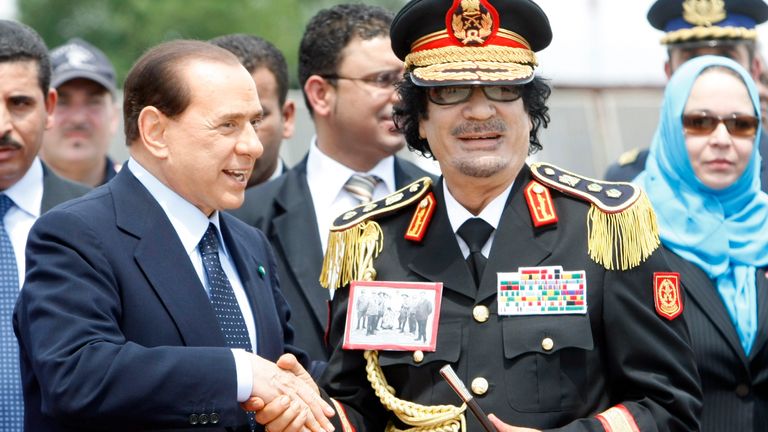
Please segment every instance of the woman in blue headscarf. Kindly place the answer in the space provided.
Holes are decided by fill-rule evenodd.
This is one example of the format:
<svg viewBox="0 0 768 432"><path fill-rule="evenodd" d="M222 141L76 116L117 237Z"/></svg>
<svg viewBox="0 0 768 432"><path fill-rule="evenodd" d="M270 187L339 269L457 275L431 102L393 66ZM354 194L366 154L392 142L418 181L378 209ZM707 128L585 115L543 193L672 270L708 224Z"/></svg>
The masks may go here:
<svg viewBox="0 0 768 432"><path fill-rule="evenodd" d="M702 56L688 61L677 70L667 85L660 120L644 171L635 181L645 188L656 212L662 243L675 253L670 264L680 272L680 279L687 289L684 315L689 326L704 393L702 431L768 431L768 281L765 276L768 263L768 195L760 191L758 143L761 131L758 92L749 74L738 64L724 57Z"/></svg>

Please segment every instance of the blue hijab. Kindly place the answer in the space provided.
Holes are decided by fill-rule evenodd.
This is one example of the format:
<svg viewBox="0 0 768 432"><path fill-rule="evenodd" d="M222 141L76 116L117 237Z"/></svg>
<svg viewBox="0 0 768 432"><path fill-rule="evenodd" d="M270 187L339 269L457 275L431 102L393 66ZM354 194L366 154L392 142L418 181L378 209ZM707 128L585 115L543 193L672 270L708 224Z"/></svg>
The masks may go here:
<svg viewBox="0 0 768 432"><path fill-rule="evenodd" d="M659 125L654 137L644 171L634 181L646 190L657 214L661 240L670 249L687 260L697 265L713 280L735 326L745 353L749 354L757 329L756 268L768 265L768 196L760 190L760 156L758 150L762 127L758 127L754 142L751 158L742 175L735 183L722 190L717 190L707 187L696 177L687 152L682 122L682 115L695 81L705 69L715 66L722 66L737 72L747 87L755 115L760 116L758 93L753 80L742 67L730 59L714 56L701 56L684 63L674 74L666 87Z"/></svg>

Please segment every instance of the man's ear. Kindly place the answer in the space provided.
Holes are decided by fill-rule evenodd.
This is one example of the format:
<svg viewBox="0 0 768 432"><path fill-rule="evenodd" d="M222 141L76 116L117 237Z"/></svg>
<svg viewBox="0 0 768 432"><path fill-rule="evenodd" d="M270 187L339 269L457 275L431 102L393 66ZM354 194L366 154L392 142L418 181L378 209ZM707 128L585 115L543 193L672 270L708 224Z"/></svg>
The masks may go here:
<svg viewBox="0 0 768 432"><path fill-rule="evenodd" d="M296 107L294 101L287 99L282 108L283 130L282 139L288 139L292 137L294 132L295 126Z"/></svg>
<svg viewBox="0 0 768 432"><path fill-rule="evenodd" d="M138 117L138 126L139 132L143 146L154 156L158 158L163 158L167 157L167 147L165 135L169 120L167 117L154 106L148 106L143 108Z"/></svg>
<svg viewBox="0 0 768 432"><path fill-rule="evenodd" d="M311 75L304 84L304 94L312 108L314 115L327 116L331 111L335 101L336 89L327 80L317 75Z"/></svg>
<svg viewBox="0 0 768 432"><path fill-rule="evenodd" d="M667 78L668 81L673 72L671 68L670 61L671 60L667 60L665 63L664 68L665 74Z"/></svg>
<svg viewBox="0 0 768 432"><path fill-rule="evenodd" d="M53 126L54 120L54 113L58 97L58 94L56 90L51 87L44 99L44 104L46 112L46 120L45 129L49 129Z"/></svg>

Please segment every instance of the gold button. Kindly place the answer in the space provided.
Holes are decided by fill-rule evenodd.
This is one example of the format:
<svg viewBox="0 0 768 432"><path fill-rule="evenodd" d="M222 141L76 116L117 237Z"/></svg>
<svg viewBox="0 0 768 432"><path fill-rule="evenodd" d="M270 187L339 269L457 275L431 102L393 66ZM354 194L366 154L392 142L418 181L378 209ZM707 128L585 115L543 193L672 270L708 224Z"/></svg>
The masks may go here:
<svg viewBox="0 0 768 432"><path fill-rule="evenodd" d="M415 363L420 363L422 362L424 358L424 353L420 350L416 350L418 351L414 351L413 355L413 359Z"/></svg>
<svg viewBox="0 0 768 432"><path fill-rule="evenodd" d="M488 391L489 385L488 381L485 378L479 377L472 380L471 385L471 389L474 394L479 395L484 395Z"/></svg>
<svg viewBox="0 0 768 432"><path fill-rule="evenodd" d="M476 321L482 323L486 322L489 318L490 314L489 307L482 305L478 305L473 308L473 316Z"/></svg>
<svg viewBox="0 0 768 432"><path fill-rule="evenodd" d="M554 340L549 337L547 337L542 340L541 344L542 348L546 351L550 351L553 349L554 345Z"/></svg>

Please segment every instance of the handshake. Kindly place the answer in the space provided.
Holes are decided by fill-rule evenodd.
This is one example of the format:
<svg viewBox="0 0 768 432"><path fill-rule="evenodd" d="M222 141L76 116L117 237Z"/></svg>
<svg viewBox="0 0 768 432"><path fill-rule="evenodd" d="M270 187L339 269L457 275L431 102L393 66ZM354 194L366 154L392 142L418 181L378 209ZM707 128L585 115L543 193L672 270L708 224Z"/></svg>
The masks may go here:
<svg viewBox="0 0 768 432"><path fill-rule="evenodd" d="M331 432L335 429L328 419L335 415L333 408L321 397L318 387L309 374L292 354L284 354L274 363L258 356L252 356L253 385L250 398L241 404L244 410L254 413L255 420L266 427L269 432L296 431Z"/></svg>

